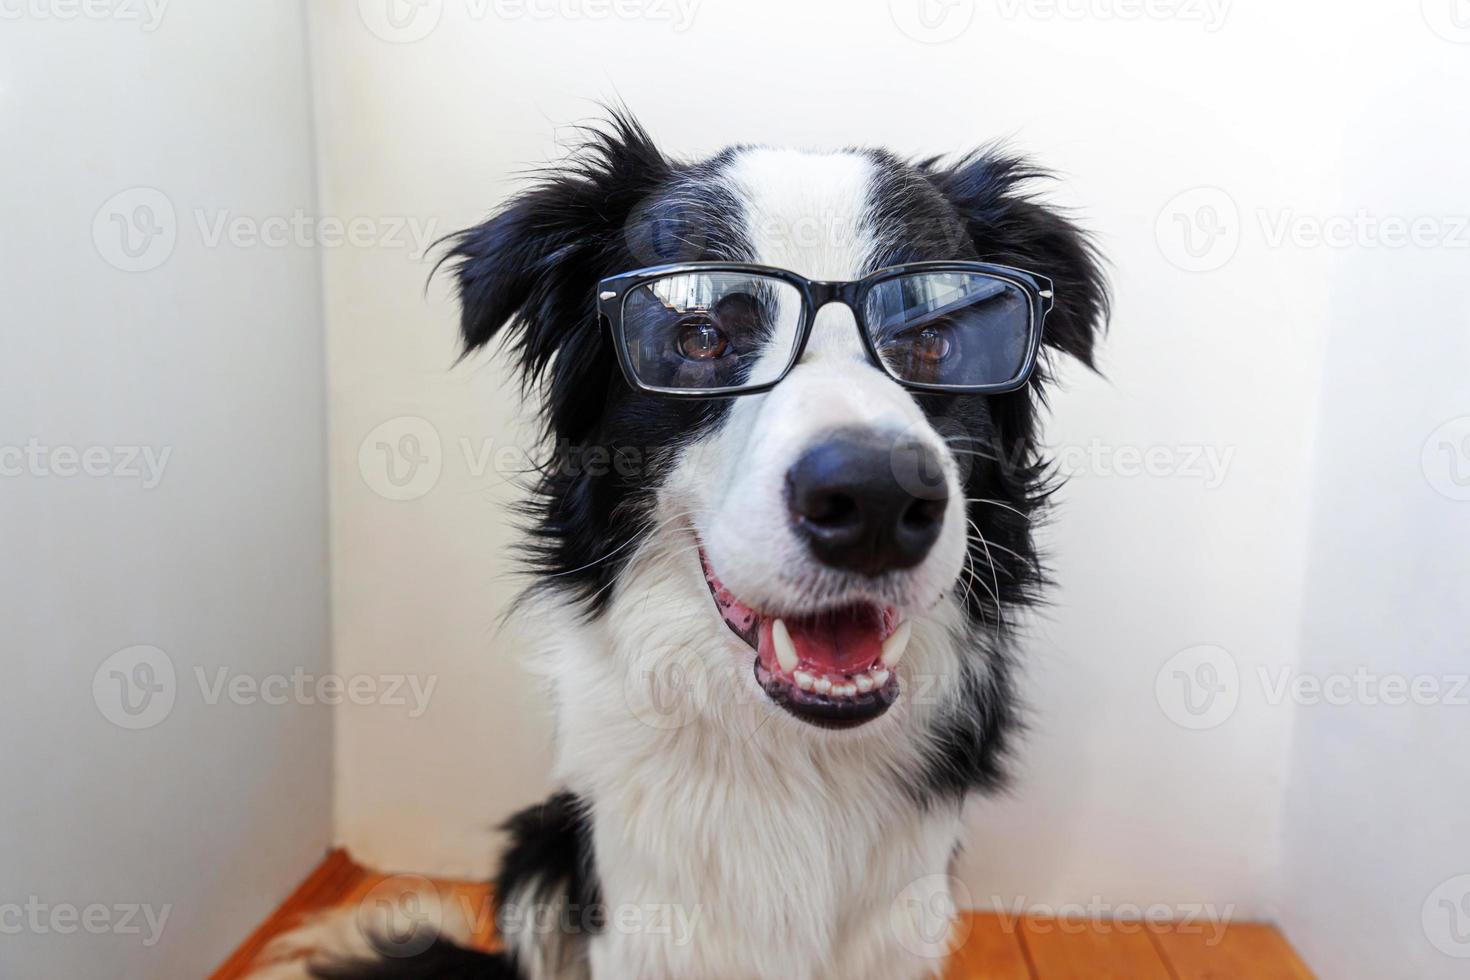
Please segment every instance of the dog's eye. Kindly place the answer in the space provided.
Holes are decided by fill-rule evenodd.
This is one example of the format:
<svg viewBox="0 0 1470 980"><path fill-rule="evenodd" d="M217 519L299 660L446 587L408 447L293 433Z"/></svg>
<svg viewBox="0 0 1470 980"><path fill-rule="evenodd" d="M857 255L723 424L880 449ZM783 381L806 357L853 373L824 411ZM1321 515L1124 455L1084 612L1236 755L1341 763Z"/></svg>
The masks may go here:
<svg viewBox="0 0 1470 980"><path fill-rule="evenodd" d="M930 364L938 363L948 357L953 347L948 331L944 325L932 324L926 326L913 336L911 350L913 358L918 361Z"/></svg>
<svg viewBox="0 0 1470 980"><path fill-rule="evenodd" d="M688 359L705 361L717 359L724 356L729 344L728 337L709 319L703 315L686 317L678 323L677 348L682 356Z"/></svg>

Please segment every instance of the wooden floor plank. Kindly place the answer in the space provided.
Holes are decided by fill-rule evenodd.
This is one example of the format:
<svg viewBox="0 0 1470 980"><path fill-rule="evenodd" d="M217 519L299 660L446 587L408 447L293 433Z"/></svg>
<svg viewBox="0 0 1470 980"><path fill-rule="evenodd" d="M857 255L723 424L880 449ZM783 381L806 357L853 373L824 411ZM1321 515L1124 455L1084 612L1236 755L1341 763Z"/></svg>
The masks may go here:
<svg viewBox="0 0 1470 980"><path fill-rule="evenodd" d="M1279 932L1269 925L1234 923L1219 935L1209 926L1100 922L1030 918L1016 922L991 913L968 914L958 927L957 948L945 972L945 980L1315 980ZM393 898L404 890L435 889L444 914L469 924L476 947L496 949L490 885L429 879L411 875L385 875L360 868L344 851L333 851L262 927L258 928L210 980L239 980L248 976L251 965L274 937L297 926L312 913Z"/></svg>
<svg viewBox="0 0 1470 980"><path fill-rule="evenodd" d="M490 884L455 883L450 897L459 913L470 927L473 945L478 949L491 950L498 948L494 927L494 918Z"/></svg>
<svg viewBox="0 0 1470 980"><path fill-rule="evenodd" d="M1155 943L1178 980L1315 980L1314 976L1279 932L1273 926L1251 923L1231 923L1220 932L1206 924L1179 924L1161 927L1152 932Z"/></svg>
<svg viewBox="0 0 1470 980"><path fill-rule="evenodd" d="M1171 980L1170 974L1153 943L1140 923L1028 917L1021 923L1021 940L1037 977L1043 980Z"/></svg>
<svg viewBox="0 0 1470 980"><path fill-rule="evenodd" d="M323 861L261 926L252 933L220 968L211 976L210 980L235 980L246 975L249 968L272 939L291 928L312 912L340 904L366 874L349 856L344 849L339 848L330 852Z"/></svg>
<svg viewBox="0 0 1470 980"><path fill-rule="evenodd" d="M1017 923L993 914L971 913L963 917L958 926L957 940L961 943L952 956L945 976L946 980L971 980L978 977L987 980L1033 980L1017 932Z"/></svg>

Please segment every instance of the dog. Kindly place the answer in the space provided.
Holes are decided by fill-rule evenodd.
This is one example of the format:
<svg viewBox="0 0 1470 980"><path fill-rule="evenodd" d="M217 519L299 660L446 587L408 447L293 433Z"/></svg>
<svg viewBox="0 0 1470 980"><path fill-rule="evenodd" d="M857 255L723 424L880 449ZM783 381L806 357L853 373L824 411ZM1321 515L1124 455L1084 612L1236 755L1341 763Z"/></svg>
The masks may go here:
<svg viewBox="0 0 1470 980"><path fill-rule="evenodd" d="M498 342L542 399L548 452L528 505L531 587L519 602L544 641L535 659L553 694L560 793L513 818L494 892L504 953L478 953L439 936L410 950L368 935L347 958L314 957L306 968L321 980L496 978L527 980L915 980L941 971L955 906L948 872L962 842L965 800L1003 787L1019 724L1011 622L1047 583L1031 532L1055 484L1038 438L1039 415L1055 361L1067 355L1089 366L1109 313L1103 264L1086 233L1033 192L1044 172L994 146L945 162L862 148L822 153L737 145L701 162L674 161L621 109L567 158L488 220L451 238L445 257L457 283L465 354Z"/></svg>

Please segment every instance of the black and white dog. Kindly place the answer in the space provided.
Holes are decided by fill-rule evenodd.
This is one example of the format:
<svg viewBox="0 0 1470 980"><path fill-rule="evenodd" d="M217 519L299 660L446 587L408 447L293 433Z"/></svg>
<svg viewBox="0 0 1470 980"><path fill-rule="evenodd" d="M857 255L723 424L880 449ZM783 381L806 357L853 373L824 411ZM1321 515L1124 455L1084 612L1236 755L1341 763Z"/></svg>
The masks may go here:
<svg viewBox="0 0 1470 980"><path fill-rule="evenodd" d="M961 843L966 796L1001 786L1016 719L1006 622L1044 584L1031 529L1050 487L1036 432L1049 361L1063 353L1089 364L1108 301L1096 254L1078 228L1027 190L1039 172L1013 157L986 150L946 165L865 149L820 153L740 146L697 164L670 160L632 119L616 114L574 157L452 245L467 352L507 335L528 383L542 387L552 457L540 472L531 511L535 585L523 602L545 640L539 663L554 690L558 779L566 791L509 821L511 842L495 887L506 954L481 955L441 939L407 957L379 942L377 955L310 966L318 978L594 978L598 980L900 980L931 976L941 967L951 901L948 870Z"/></svg>

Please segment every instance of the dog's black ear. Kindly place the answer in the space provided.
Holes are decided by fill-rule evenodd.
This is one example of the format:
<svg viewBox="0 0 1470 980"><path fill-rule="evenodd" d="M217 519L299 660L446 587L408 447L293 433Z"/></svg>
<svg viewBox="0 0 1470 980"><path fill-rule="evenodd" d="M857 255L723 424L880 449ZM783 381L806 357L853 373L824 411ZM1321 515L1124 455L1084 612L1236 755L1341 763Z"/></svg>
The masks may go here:
<svg viewBox="0 0 1470 980"><path fill-rule="evenodd" d="M1105 328L1109 311L1109 292L1098 253L1086 234L1062 212L1039 201L1028 188L1037 180L1051 176L1023 159L988 148L970 155L949 166L939 166L937 161L926 161L920 168L958 213L963 234L970 240L980 260L1011 266L1052 278L1055 289L1055 304L1045 322L1044 343L1093 367L1094 341Z"/></svg>
<svg viewBox="0 0 1470 980"><path fill-rule="evenodd" d="M538 380L550 369L553 389L575 384L601 359L594 290L600 278L629 268L629 221L636 211L672 174L672 167L642 127L627 113L613 110L607 125L584 130L586 139L565 162L540 174L536 183L484 223L452 236L444 261L452 262L461 305L461 328L465 354L486 345L503 330L509 330L526 382Z"/></svg>

